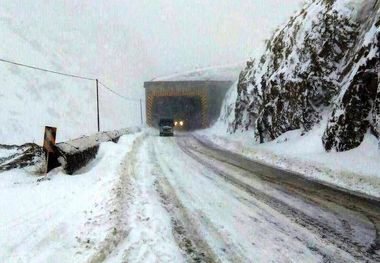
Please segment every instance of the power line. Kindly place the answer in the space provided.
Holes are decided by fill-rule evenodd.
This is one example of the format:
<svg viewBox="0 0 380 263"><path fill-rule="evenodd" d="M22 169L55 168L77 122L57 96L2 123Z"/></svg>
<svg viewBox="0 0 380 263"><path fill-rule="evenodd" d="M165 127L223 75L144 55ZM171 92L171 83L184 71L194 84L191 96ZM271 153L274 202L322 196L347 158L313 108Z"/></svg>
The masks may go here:
<svg viewBox="0 0 380 263"><path fill-rule="evenodd" d="M87 80L96 82L97 110L97 117L98 133L100 130L100 122L99 105L99 101L98 84L105 88L114 94L126 100L138 102L140 102L140 106L141 122L143 122L142 111L142 99L136 99L127 97L122 95L110 88L106 85L98 80L98 79L86 77L78 75L70 74L42 68L24 64L4 59L0 58L0 62L2 62L15 65L17 66L29 68L35 70L61 75L63 76L75 78Z"/></svg>
<svg viewBox="0 0 380 263"><path fill-rule="evenodd" d="M19 66L41 71L55 74L76 78L88 80L94 81L97 79L82 76L65 73L51 70L37 67L24 64L7 60L3 59L0 58L0 61L3 62Z"/></svg>
<svg viewBox="0 0 380 263"><path fill-rule="evenodd" d="M98 81L101 86L102 86L111 92L120 97L126 100L133 101L140 101L140 99L136 99L127 97L120 94L115 91L107 86L103 83L99 81Z"/></svg>
<svg viewBox="0 0 380 263"><path fill-rule="evenodd" d="M97 81L96 80L95 78L86 77L78 75L70 74L62 72L60 72L48 69L37 67L16 62L0 58L1 63L2 62L28 68L45 72L50 73L61 75L69 77L87 80L93 81ZM139 101L139 99L130 98L122 95L113 90L103 83L99 81L99 85L100 84L111 92L120 97L126 100L133 101Z"/></svg>

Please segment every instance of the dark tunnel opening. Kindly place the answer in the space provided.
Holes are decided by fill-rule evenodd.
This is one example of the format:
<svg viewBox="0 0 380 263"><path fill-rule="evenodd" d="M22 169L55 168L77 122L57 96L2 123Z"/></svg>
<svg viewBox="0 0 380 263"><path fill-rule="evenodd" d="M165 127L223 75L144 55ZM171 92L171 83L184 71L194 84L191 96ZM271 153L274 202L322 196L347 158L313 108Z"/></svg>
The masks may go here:
<svg viewBox="0 0 380 263"><path fill-rule="evenodd" d="M183 121L183 126L176 126L177 129L186 130L193 130L198 129L202 127L201 110L202 110L201 101L200 97L196 96L165 96L154 98L153 107L153 122L156 127L160 119L163 118L171 118L178 122Z"/></svg>

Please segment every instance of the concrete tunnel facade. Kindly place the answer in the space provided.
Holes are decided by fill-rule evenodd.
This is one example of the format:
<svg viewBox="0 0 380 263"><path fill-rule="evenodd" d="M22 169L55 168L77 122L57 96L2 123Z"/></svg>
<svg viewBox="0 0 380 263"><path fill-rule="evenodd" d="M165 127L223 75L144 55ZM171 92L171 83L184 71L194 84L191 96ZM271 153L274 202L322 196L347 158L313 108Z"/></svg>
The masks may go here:
<svg viewBox="0 0 380 263"><path fill-rule="evenodd" d="M160 118L171 118L184 120L186 124L186 130L192 130L209 127L219 116L223 100L226 93L233 83L232 81L203 81L192 80L190 81L150 81L144 83L146 102L146 116L147 124L152 127L157 127Z"/></svg>

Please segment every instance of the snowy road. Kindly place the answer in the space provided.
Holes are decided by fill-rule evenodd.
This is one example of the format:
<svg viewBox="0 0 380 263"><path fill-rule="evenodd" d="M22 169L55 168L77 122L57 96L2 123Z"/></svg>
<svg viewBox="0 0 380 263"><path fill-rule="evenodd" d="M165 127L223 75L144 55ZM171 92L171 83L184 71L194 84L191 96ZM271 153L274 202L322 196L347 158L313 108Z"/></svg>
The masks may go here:
<svg viewBox="0 0 380 263"><path fill-rule="evenodd" d="M1 193L8 203L0 203L3 215L0 219L0 262L58 262L107 262L111 263L122 262L380 262L380 203L350 195L288 173L253 162L238 155L216 148L209 142L200 141L191 135L179 135L175 137L158 137L155 131L149 130L140 134L124 136L118 144L109 142L102 145L96 160L74 177L66 176L58 171L51 175L51 180L35 183L33 176L25 179L23 174L4 174L0 186Z"/></svg>
<svg viewBox="0 0 380 263"><path fill-rule="evenodd" d="M379 250L380 210L378 203L355 197L277 170L257 164L233 154L207 146L191 136L180 135L173 138L163 138L150 134L136 149L136 156L129 161L133 178L130 186L132 190L128 217L129 237L114 252L110 257L110 262L153 262L185 261L196 262L379 262L380 258Z"/></svg>

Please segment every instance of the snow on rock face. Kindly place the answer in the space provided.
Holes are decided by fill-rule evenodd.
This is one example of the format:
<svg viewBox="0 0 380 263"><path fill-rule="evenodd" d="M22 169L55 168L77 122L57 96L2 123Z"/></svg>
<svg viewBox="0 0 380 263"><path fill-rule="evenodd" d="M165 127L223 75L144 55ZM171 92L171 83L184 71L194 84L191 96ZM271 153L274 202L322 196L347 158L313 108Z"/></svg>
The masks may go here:
<svg viewBox="0 0 380 263"><path fill-rule="evenodd" d="M276 32L273 37L268 43L266 51L258 63L253 61L248 63L246 69L241 73L238 88L239 97L236 108L236 120L233 125L235 130L242 127L246 129L255 128L258 139L262 142L273 140L286 131L301 128L307 131L320 119L320 114L324 106L330 105L330 100L337 92L337 76L335 72L344 55L343 51L352 46L350 41L355 35L356 26L345 14L341 14L332 8L330 2L322 1L315 1L307 9L300 12L297 17L291 19L283 29ZM242 118L244 110L249 114L248 119Z"/></svg>
<svg viewBox="0 0 380 263"><path fill-rule="evenodd" d="M380 137L379 120L380 116L379 105L380 91L379 87L380 55L380 19L378 16L374 23L376 29L376 33L372 39L371 43L359 49L354 59L354 63L349 64L348 67L352 65L360 65L353 68L348 76L347 87L343 89L338 99L338 102L329 121L328 125L323 137L323 142L326 149L330 150L334 148L339 151L345 151L359 146L363 139L369 127L378 138Z"/></svg>
<svg viewBox="0 0 380 263"><path fill-rule="evenodd" d="M380 134L380 82L378 81L377 93L373 108L373 113L372 111L373 119L373 126L372 126L375 132L378 136L379 138ZM379 78L379 73L378 75L378 80Z"/></svg>
<svg viewBox="0 0 380 263"><path fill-rule="evenodd" d="M46 162L44 153L41 147L35 144L29 143L20 146L12 145L4 145L0 144L0 173L12 169L19 168L25 169L32 173L41 173L45 171Z"/></svg>
<svg viewBox="0 0 380 263"><path fill-rule="evenodd" d="M253 130L257 141L263 143L274 139L290 130L301 129L304 133L310 131L316 123L320 122L322 114L329 111L333 113L323 138L325 148L329 150L333 148L340 151L351 149L359 145L369 126L379 135L379 121L378 110L379 99L375 100L378 86L377 76L379 55L377 38L369 36L372 31L372 36L378 31L378 19L379 2L375 0L366 1L330 0L313 0L296 16L291 18L285 27L276 31L272 38L268 41L266 50L260 59L248 61L246 67L240 74L236 92L237 96L233 121L229 123L228 132Z"/></svg>

